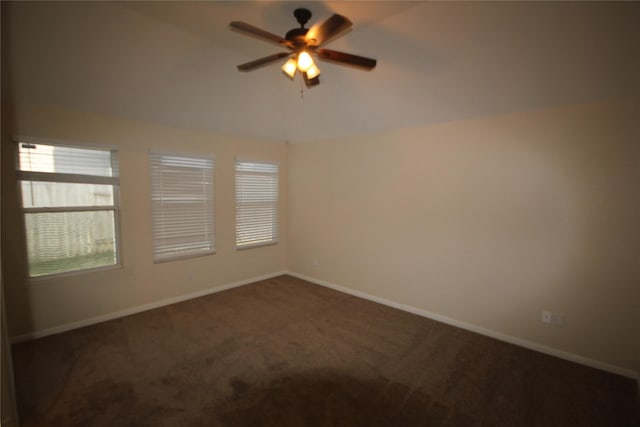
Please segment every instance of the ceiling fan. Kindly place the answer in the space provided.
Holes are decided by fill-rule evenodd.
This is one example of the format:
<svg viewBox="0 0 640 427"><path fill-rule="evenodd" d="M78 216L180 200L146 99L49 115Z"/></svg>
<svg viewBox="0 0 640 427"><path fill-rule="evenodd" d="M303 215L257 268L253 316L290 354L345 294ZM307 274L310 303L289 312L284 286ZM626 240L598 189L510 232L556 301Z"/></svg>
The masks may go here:
<svg viewBox="0 0 640 427"><path fill-rule="evenodd" d="M248 62L237 66L239 71L250 71L289 56L289 58L282 67L283 72L292 80L299 69L308 88L319 84L320 71L313 60L313 56L343 65L348 65L367 70L373 69L377 65L377 60L364 57L322 48L320 47L352 26L352 22L347 18L338 14L333 15L321 24L317 24L308 29L304 27L313 14L307 9L298 7L293 13L300 26L287 32L284 38L241 21L234 21L229 24L232 28L239 31L279 45L289 49L289 52L281 52Z"/></svg>

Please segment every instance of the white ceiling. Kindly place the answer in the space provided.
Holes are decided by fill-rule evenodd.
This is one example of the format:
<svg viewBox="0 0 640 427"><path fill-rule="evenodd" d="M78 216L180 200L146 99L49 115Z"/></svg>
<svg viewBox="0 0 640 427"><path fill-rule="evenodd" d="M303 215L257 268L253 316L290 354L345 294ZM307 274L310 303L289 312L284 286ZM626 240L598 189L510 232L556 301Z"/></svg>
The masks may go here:
<svg viewBox="0 0 640 427"><path fill-rule="evenodd" d="M184 127L279 141L303 142L453 120L487 116L545 107L595 101L640 92L640 2L619 3L565 2L492 3L432 2L305 2L77 2L13 3L4 9L11 95L15 101L57 106ZM292 83L279 71L279 62L246 74L236 71L236 65L280 51L279 47L230 30L228 25L231 20L244 21L282 36L297 25L291 11L302 5L314 12L310 24L326 19L333 13L343 14L354 22L353 30L329 44L329 48L379 59L377 69L368 72L319 61L322 84L302 93L299 77Z"/></svg>

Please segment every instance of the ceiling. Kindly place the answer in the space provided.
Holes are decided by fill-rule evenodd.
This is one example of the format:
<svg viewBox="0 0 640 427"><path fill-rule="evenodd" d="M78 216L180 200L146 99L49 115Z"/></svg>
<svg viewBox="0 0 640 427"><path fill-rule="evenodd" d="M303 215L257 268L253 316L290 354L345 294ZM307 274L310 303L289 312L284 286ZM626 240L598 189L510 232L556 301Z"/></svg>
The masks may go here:
<svg viewBox="0 0 640 427"><path fill-rule="evenodd" d="M554 106L596 101L640 92L640 3L548 2L363 2L272 2L177 2L20 2L3 5L3 28L11 96L14 101L56 106L189 128L277 141L306 142L439 122L489 116ZM236 65L280 51L278 46L229 30L231 20L243 21L280 35L297 26L291 11L302 5L313 12L310 24L327 19L333 13L345 14L354 24L351 31L328 44L328 48L378 59L378 67L370 72L319 61L322 84L301 93L302 85L299 76L292 82L281 73L278 63L247 73L237 72Z"/></svg>

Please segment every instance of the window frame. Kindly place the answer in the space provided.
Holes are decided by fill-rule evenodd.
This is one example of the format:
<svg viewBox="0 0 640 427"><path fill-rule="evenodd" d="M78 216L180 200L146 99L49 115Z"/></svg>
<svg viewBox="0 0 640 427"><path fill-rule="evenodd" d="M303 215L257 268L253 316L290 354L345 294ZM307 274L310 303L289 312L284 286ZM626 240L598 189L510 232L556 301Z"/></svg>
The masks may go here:
<svg viewBox="0 0 640 427"><path fill-rule="evenodd" d="M215 179L216 159L214 155L209 154L186 152L178 152L159 149L151 149L148 151L150 186L150 190L149 194L151 206L151 217L152 259L154 264L169 262L193 258L215 255L217 252L216 232ZM157 258L156 254L155 237L156 233L154 219L154 185L153 156L170 156L211 161L211 188L210 192L211 200L211 206L212 226L211 230L212 240L212 248L207 251L203 251L199 253L183 253Z"/></svg>
<svg viewBox="0 0 640 427"><path fill-rule="evenodd" d="M234 163L234 191L235 213L234 217L235 223L235 247L237 251L239 251L267 246L270 246L279 244L281 227L280 224L280 187L281 183L280 176L280 162L272 160L257 160L252 158L236 157ZM276 178L276 199L274 203L275 209L275 220L273 224L275 228L274 238L268 241L263 241L254 243L238 245L238 210L239 206L238 199L238 176L239 172L237 169L239 163L249 163L275 166L277 171L273 174Z"/></svg>
<svg viewBox="0 0 640 427"><path fill-rule="evenodd" d="M14 135L12 139L14 146L14 159L18 208L21 213L21 221L24 265L26 270L25 275L28 283L36 282L122 268L123 262L121 243L122 237L120 215L121 206L120 201L120 180L118 150L116 145L74 141L19 135ZM32 213L83 212L91 212L94 211L109 211L113 212L115 263L108 265L70 270L61 272L32 276L29 270L28 237L26 222L26 215ZM115 162L118 166L118 174L114 177L106 177L78 174L24 171L20 169L20 144L44 145L91 150L108 151L116 157ZM25 207L22 192L22 182L39 182L91 184L111 185L113 193L113 205L99 206L39 207ZM64 179L55 179L56 176Z"/></svg>

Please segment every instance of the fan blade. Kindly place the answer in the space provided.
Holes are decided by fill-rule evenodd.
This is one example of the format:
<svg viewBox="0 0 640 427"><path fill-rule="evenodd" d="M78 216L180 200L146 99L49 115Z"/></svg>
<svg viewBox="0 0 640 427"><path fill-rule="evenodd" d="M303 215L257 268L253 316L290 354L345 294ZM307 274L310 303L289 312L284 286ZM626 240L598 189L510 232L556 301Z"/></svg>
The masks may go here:
<svg viewBox="0 0 640 427"><path fill-rule="evenodd" d="M312 26L305 36L305 41L308 46L315 47L319 46L326 42L340 33L346 30L352 26L352 22L347 18L339 14L335 14L321 24Z"/></svg>
<svg viewBox="0 0 640 427"><path fill-rule="evenodd" d="M316 51L318 57L321 59L327 60L343 64L346 64L369 70L375 68L377 61L373 59L355 55L327 49L320 49Z"/></svg>
<svg viewBox="0 0 640 427"><path fill-rule="evenodd" d="M288 40L274 34L261 29L241 21L234 21L230 23L231 27L239 31L249 35L255 36L263 40L273 42L286 47L292 48L293 44Z"/></svg>
<svg viewBox="0 0 640 427"><path fill-rule="evenodd" d="M250 71L273 62L290 55L290 53L285 52L281 52L246 63L237 66L239 71Z"/></svg>

